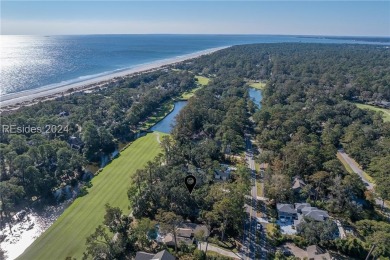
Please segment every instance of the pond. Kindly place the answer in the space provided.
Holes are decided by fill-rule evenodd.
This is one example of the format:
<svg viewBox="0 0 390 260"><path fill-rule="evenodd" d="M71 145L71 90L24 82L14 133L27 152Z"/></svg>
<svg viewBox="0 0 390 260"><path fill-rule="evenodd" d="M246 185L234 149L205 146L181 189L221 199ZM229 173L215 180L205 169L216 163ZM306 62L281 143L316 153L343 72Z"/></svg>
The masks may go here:
<svg viewBox="0 0 390 260"><path fill-rule="evenodd" d="M173 111L167 115L167 116L152 127L151 128L150 130L155 131L157 131L170 134L172 130L175 123L175 118L181 110L183 108L184 108L187 103L187 101L178 101L176 102L175 102Z"/></svg>
<svg viewBox="0 0 390 260"><path fill-rule="evenodd" d="M261 108L262 93L261 90L254 88L249 88L249 95L250 97L258 107L259 108Z"/></svg>

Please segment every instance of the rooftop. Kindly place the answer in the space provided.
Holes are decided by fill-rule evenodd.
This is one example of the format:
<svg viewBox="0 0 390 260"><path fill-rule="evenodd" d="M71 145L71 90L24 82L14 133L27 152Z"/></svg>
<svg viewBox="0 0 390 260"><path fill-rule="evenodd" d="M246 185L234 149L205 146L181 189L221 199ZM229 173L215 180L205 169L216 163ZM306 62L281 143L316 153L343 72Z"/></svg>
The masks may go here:
<svg viewBox="0 0 390 260"><path fill-rule="evenodd" d="M135 259L136 260L175 260L176 258L166 250L164 250L154 254L148 253L140 251L141 252L137 252Z"/></svg>

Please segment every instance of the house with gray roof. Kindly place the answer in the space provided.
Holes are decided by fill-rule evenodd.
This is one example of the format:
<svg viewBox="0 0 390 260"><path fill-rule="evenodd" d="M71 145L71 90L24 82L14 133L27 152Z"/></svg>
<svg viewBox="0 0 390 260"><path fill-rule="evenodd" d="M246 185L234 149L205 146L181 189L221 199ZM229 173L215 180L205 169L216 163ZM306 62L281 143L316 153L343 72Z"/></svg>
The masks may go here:
<svg viewBox="0 0 390 260"><path fill-rule="evenodd" d="M304 217L308 217L313 219L317 221L324 221L329 218L327 211L321 210L315 207L304 207L302 210L302 215L304 215Z"/></svg>
<svg viewBox="0 0 390 260"><path fill-rule="evenodd" d="M278 216L279 220L284 221L294 221L294 226L296 226L305 218L310 218L316 221L324 221L329 218L327 211L321 210L315 207L310 207L312 206L308 203L303 203L287 204L283 204L279 203L275 206L277 207Z"/></svg>
<svg viewBox="0 0 390 260"><path fill-rule="evenodd" d="M143 252L141 251L136 253L136 255L135 260L176 260L176 257L175 257L166 250L162 250L164 251L161 251L156 254L149 253Z"/></svg>
<svg viewBox="0 0 390 260"><path fill-rule="evenodd" d="M308 203L295 203L294 206L295 204L295 208L297 212L297 213L301 214L302 213L302 209L306 207L310 207L311 205Z"/></svg>
<svg viewBox="0 0 390 260"><path fill-rule="evenodd" d="M288 220L286 221L291 221L295 219L297 219L297 212L292 204L285 204L277 203L277 208L278 216L281 221Z"/></svg>
<svg viewBox="0 0 390 260"><path fill-rule="evenodd" d="M296 211L297 209L298 218L294 220L294 226L298 226L303 220L304 222L304 218L308 218L313 219L313 220L322 222L328 219L329 217L328 212L323 210L321 210L315 207L310 207L312 206L308 203L296 203L295 206Z"/></svg>

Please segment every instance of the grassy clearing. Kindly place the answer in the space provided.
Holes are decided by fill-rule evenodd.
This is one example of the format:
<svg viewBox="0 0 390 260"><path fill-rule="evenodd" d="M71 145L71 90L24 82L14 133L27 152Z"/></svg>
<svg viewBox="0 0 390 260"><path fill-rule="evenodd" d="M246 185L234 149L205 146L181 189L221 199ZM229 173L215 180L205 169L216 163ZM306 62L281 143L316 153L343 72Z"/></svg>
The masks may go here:
<svg viewBox="0 0 390 260"><path fill-rule="evenodd" d="M272 223L267 223L266 226L266 232L268 237L272 237L276 234L275 233L277 230L276 224Z"/></svg>
<svg viewBox="0 0 390 260"><path fill-rule="evenodd" d="M209 85L208 84L210 80L208 77L200 76L195 76L195 77L198 81L199 84L203 86Z"/></svg>
<svg viewBox="0 0 390 260"><path fill-rule="evenodd" d="M366 179L367 180L372 183L375 184L375 180L372 178L374 177L372 177L365 172L363 172L363 175Z"/></svg>
<svg viewBox="0 0 390 260"><path fill-rule="evenodd" d="M262 183L258 181L256 181L257 195L257 196L262 197L264 197L263 190L262 185L263 187L263 183Z"/></svg>
<svg viewBox="0 0 390 260"><path fill-rule="evenodd" d="M383 112L382 116L384 121L386 122L390 122L390 109L381 108L370 105L355 103L356 106L361 109L371 110L377 112Z"/></svg>
<svg viewBox="0 0 390 260"><path fill-rule="evenodd" d="M253 82L248 82L248 84L250 87L262 90L265 88L266 84L267 83L261 82L255 82L251 81Z"/></svg>
<svg viewBox="0 0 390 260"><path fill-rule="evenodd" d="M185 92L180 96L180 100L187 100L193 96L194 96L195 92L202 88L204 86L200 86L198 87L191 90L192 91Z"/></svg>
<svg viewBox="0 0 390 260"><path fill-rule="evenodd" d="M352 169L349 165L340 154L337 153L337 157L347 171L348 173L353 174L354 174L353 170Z"/></svg>
<svg viewBox="0 0 390 260"><path fill-rule="evenodd" d="M223 257L225 259L235 259L233 258L219 254L215 252L209 251L207 251L207 256L210 258L219 258Z"/></svg>
<svg viewBox="0 0 390 260"><path fill-rule="evenodd" d="M101 173L92 180L93 186L88 190L89 194L75 200L48 230L37 239L18 259L25 259L29 260L42 259L64 259L69 256L81 259L85 246L86 237L93 233L96 227L102 223L105 213L104 204L109 203L113 206L120 207L127 214L129 213L127 193L131 177L137 169L143 168L147 161L152 160L161 151L155 134L149 134L133 142L128 148L121 153L119 157L106 166Z"/></svg>
<svg viewBox="0 0 390 260"><path fill-rule="evenodd" d="M179 99L182 100L187 100L193 96L194 96L195 92L207 85L209 85L208 84L210 80L209 78L202 76L195 76L195 79L196 77L198 83L198 87L191 90L192 91L185 92L181 95Z"/></svg>

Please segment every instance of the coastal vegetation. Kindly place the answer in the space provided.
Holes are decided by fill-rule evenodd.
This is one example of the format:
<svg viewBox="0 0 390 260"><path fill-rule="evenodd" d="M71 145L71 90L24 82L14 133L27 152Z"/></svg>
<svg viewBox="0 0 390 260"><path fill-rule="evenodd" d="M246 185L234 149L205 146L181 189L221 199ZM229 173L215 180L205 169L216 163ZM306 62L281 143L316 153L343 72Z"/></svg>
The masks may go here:
<svg viewBox="0 0 390 260"><path fill-rule="evenodd" d="M0 198L2 205L0 216L7 222L11 222L11 215L18 209L35 204L44 206L54 201L54 190L69 185L74 186L81 181L89 179L86 174L86 166L90 164L101 165L104 157L109 157L116 150L120 143L127 143L136 138L142 128L161 117L171 105L169 101L186 91L196 87L194 76L190 73L158 71L142 75L121 79L112 86L98 89L91 93L79 92L50 101L40 103L29 107L25 107L12 114L2 116L2 125L26 128L39 128L43 131L23 131L19 133L0 131L0 146L1 190L4 195ZM59 127L45 131L47 125L54 125Z"/></svg>
<svg viewBox="0 0 390 260"><path fill-rule="evenodd" d="M282 235L273 223L267 230L273 238L272 247L288 240L298 241L300 245L316 244L354 258L365 256L374 244L374 257L390 257L388 228L385 217L359 177L336 158L337 149L343 148L375 181L375 196L389 200L390 122L383 120L381 115L372 111L359 109L351 102L362 101L390 100L390 87L389 49L379 46L358 45L286 44L259 44L236 46L187 62L174 65L172 69L150 73L121 81L115 87L99 90L90 94L74 95L24 109L6 117L7 122L42 124L54 119L57 124L69 124L70 132L62 135L1 135L2 148L1 166L5 171L1 184L4 194L2 215L7 218L18 203L31 202L33 196L41 198L63 183L60 178L79 179L85 164L97 162L102 154L110 154L120 141L132 140L140 128L162 104L196 90L176 118L176 124L171 134L160 138L161 155L153 133L136 141L92 180L92 186L87 195L76 200L51 228L29 248L23 256L34 253L41 256L80 257L84 249L86 258L94 258L93 252L100 252L109 259L132 256L139 250L154 252L166 247L148 236L151 230L157 232L154 223L158 223L162 231L176 235L176 230L181 224L190 222L206 226L211 234L196 237L196 241L240 239L246 214L243 206L250 187L250 172L242 158L245 151L245 134L252 133L259 149L253 151L257 163L270 165L264 172L264 196L268 198L267 206L272 216L276 203L308 202L317 207L327 210L332 217L339 219L353 231L346 239L333 239L336 229L334 222L328 221L320 223L308 221L299 228L297 235L293 238ZM249 98L248 89L251 85L262 89L262 109L257 109ZM195 247L176 244L170 251L178 256L193 259ZM216 180L215 174L222 170L224 164L235 168L227 181ZM186 189L182 180L189 174L196 176L197 183L191 195ZM305 182L305 187L298 192L293 191L291 183L296 176ZM74 239L75 231L80 239L65 246L61 241L62 236ZM72 136L82 141L81 149L74 149L69 141ZM111 241L103 247L95 242L101 237ZM198 83L208 87L198 86L193 75L202 75L211 81L198 77ZM74 210L84 201L91 201L79 211ZM42 181L47 186L43 192L37 188ZM312 235L313 230L322 231L321 235ZM129 173L125 179L121 171ZM58 116L63 111L70 115ZM111 239L116 233L118 240Z"/></svg>
<svg viewBox="0 0 390 260"><path fill-rule="evenodd" d="M232 155L242 153L244 141L242 137L245 130L250 130L249 111L256 112L253 116L258 143L263 152L258 156L259 163L265 162L269 164L265 179L265 196L275 202L308 201L317 206L326 209L334 216L354 227L358 234L364 234L358 222L367 219L378 225L382 217L373 210L373 203L365 191L365 187L359 177L346 171L336 157L337 148L343 147L352 155L355 148L369 160L380 160L385 164L386 149L382 142L387 143L389 126L375 114L360 110L349 102L357 97L345 91L345 85L359 97L361 87L354 80L365 80L365 75L354 70L354 60L347 66L338 62L344 55L363 58L367 58L365 51L381 54L364 46L354 48L335 46L278 45L268 46L255 45L235 47L218 52L208 57L203 57L191 65L178 64L180 70L190 69L198 73L207 72L215 76L207 88L200 89L178 116L172 136L163 139L164 156L155 160L147 167L138 173L129 190L129 197L135 219L146 218L164 224L165 220L158 217L161 209L182 221L194 221L205 224L212 220L210 236L225 240L225 232L232 237L240 237L239 223L243 221L243 209L228 200L219 200L223 195L213 196L220 184L212 181L213 173L208 170L218 168L218 164L227 160L229 151ZM300 245L314 243L355 257L367 254L372 244L378 245L378 249L372 253L376 256L388 256L385 246L389 237L370 228L367 238L360 236L354 238L356 242L351 248L332 238L338 229L332 220L321 223L308 221L299 228ZM263 90L262 110L248 110L250 102L245 91L246 82L243 75L247 78L266 79L267 83ZM191 196L186 196L185 188L180 189L180 180L187 174L193 174L202 181ZM368 140L382 149L380 155L370 154L367 144L350 137L359 134L360 129L371 128L378 135L362 136L361 140ZM248 190L234 191L234 186L242 186L240 179L245 178L243 172L229 184L224 184L236 200ZM294 176L298 176L307 182L306 188L299 194L294 194L291 189L291 181ZM355 79L344 79L342 74L318 78L342 65L346 74L354 72ZM384 79L388 79L389 71L384 64L387 60L383 56L380 63L369 58L368 63L385 74ZM370 165L368 171L375 169L379 172L376 176L389 179L383 168ZM385 89L376 81L377 95L386 96L381 91ZM287 238L279 234L275 245ZM312 235L313 230L323 230L318 237ZM184 254L183 249L176 248L177 255ZM218 65L209 66L214 59L218 59ZM222 212L230 212L226 217ZM246 65L245 73L241 68ZM384 185L378 184L378 190ZM302 54L295 54L297 50ZM148 251L153 249L143 248Z"/></svg>
<svg viewBox="0 0 390 260"><path fill-rule="evenodd" d="M105 205L109 204L113 207L117 207L127 215L129 214L127 192L129 186L129 182L133 179L137 170L143 168L147 163L158 155L161 151L156 135L151 133L134 141L128 148L121 152L119 157L114 160L108 165L95 177L91 181L91 187L86 189L87 195L77 198L64 212L51 227L34 242L18 259L64 259L68 256L76 257L77 259L81 259L83 253L86 239L104 219L105 211ZM161 132L160 136L165 136Z"/></svg>

